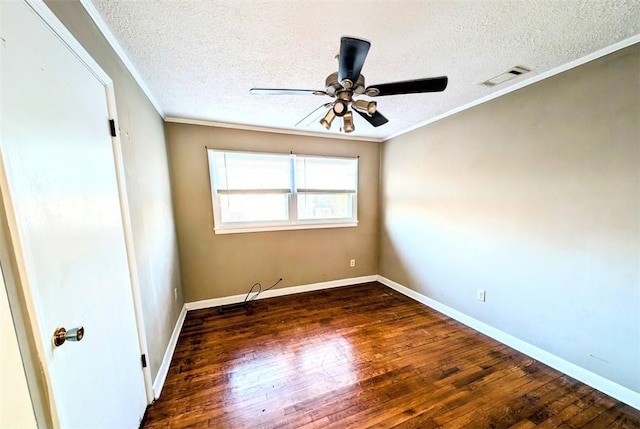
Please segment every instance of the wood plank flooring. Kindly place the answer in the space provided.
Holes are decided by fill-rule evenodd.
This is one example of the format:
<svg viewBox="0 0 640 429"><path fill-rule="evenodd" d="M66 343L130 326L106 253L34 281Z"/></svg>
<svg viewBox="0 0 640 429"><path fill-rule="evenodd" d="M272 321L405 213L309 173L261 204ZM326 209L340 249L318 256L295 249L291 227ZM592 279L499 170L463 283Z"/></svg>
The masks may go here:
<svg viewBox="0 0 640 429"><path fill-rule="evenodd" d="M348 428L437 428L640 428L640 412L493 340L378 283L370 283L255 301L249 310L220 315L216 309L197 310L188 313L160 399L149 407L143 428Z"/></svg>

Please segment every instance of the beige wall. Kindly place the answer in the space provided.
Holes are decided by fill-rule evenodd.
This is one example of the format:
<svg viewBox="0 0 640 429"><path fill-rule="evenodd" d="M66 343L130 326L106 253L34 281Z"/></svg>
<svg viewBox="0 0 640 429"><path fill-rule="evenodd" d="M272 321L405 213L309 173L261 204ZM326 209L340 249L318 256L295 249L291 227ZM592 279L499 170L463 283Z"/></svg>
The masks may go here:
<svg viewBox="0 0 640 429"><path fill-rule="evenodd" d="M388 141L383 146L381 205L381 274L451 307L628 388L640 393L640 46L636 45ZM486 289L486 303L476 301L476 289Z"/></svg>
<svg viewBox="0 0 640 429"><path fill-rule="evenodd" d="M79 2L75 1L48 1L47 4L68 29L114 81L115 94L129 201L136 257L149 355L148 360L152 375L156 376L183 303L182 298L174 219L172 210L166 146L162 119L113 50L98 30ZM174 300L174 287L178 292L178 299Z"/></svg>
<svg viewBox="0 0 640 429"><path fill-rule="evenodd" d="M377 274L379 144L375 143L269 133L173 123L166 123L165 128L169 149L173 192L185 301L189 302L246 293L256 281L267 287L281 277L285 280L278 287L293 286L367 275ZM359 225L354 228L340 228L216 235L213 231L213 221L207 157L205 146L212 148L272 152L348 156L359 156L359 192L358 203ZM357 259L356 268L350 268L349 259Z"/></svg>

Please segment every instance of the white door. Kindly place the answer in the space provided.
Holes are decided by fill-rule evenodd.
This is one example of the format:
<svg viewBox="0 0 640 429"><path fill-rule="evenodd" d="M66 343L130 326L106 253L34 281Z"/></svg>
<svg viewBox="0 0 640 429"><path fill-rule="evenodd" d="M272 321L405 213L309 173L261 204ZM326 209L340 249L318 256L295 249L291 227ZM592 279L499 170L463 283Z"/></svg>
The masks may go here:
<svg viewBox="0 0 640 429"><path fill-rule="evenodd" d="M108 123L109 118L105 86L67 47L26 3L15 1L0 1L1 97L1 116L0 167L5 171L0 176L13 245L16 250L21 280L26 290L39 341L38 346L52 398L52 406L58 427L98 427L121 428L137 427L146 407L146 399L127 257L113 148ZM57 327L73 328L84 326L84 338L78 342L67 342L58 348L53 345L52 336Z"/></svg>

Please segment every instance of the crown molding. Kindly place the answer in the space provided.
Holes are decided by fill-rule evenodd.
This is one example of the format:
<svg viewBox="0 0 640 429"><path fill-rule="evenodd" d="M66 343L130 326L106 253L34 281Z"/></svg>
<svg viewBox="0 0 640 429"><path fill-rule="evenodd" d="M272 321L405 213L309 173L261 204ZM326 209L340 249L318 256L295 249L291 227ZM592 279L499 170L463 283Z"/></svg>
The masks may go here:
<svg viewBox="0 0 640 429"><path fill-rule="evenodd" d="M163 110L158 102L138 71L129 58L122 47L108 27L96 8L90 0L79 0L80 4L82 5L101 33L115 52L154 107L160 116L164 119L165 115Z"/></svg>
<svg viewBox="0 0 640 429"><path fill-rule="evenodd" d="M383 139L368 138L362 137L349 136L341 134L331 134L319 133L286 129L281 129L257 126L203 120L172 117L169 116L164 118L166 122L206 126L251 131L304 136L328 139L337 139L357 141L379 143L383 142Z"/></svg>
<svg viewBox="0 0 640 429"><path fill-rule="evenodd" d="M618 42L575 60L554 68L550 70L533 76L518 83L498 91L437 116L422 122L390 136L383 138L382 141L388 141L405 134L463 111L505 95L512 92L546 79L579 66L599 58L630 46L640 42L640 33L631 37Z"/></svg>

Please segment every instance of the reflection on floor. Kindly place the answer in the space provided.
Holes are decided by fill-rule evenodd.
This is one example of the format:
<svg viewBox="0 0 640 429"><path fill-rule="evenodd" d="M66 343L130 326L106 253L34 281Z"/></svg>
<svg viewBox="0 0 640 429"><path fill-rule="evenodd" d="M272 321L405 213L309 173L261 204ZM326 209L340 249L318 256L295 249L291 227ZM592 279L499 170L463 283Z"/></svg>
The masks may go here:
<svg viewBox="0 0 640 429"><path fill-rule="evenodd" d="M395 425L420 428L447 427L490 428L577 427L640 427L640 412L494 341L378 283L359 285L256 301L249 310L221 315L213 308L188 313L160 400L149 408L144 428L210 427L214 428L323 427L391 427Z"/></svg>

